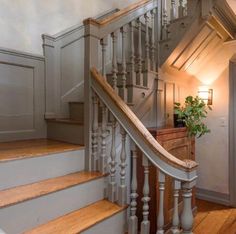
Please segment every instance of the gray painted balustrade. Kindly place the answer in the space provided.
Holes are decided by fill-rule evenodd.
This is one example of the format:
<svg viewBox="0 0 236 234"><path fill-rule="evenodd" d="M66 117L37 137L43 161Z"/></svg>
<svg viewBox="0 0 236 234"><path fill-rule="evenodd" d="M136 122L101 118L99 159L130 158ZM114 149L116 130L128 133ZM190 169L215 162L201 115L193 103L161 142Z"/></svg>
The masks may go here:
<svg viewBox="0 0 236 234"><path fill-rule="evenodd" d="M117 200L117 191L116 174L116 164L117 166L116 157L116 149L115 145L116 137L116 120L113 115L112 118L112 128L111 139L112 137L111 144L110 161L110 180L108 186L108 197L109 201L114 202Z"/></svg>
<svg viewBox="0 0 236 234"><path fill-rule="evenodd" d="M103 77L107 78L106 77L106 55L108 40L106 36L105 38L101 39L100 44L101 42L102 50L102 73Z"/></svg>
<svg viewBox="0 0 236 234"><path fill-rule="evenodd" d="M156 30L155 29L155 16L156 10L154 9L150 12L151 16L151 27L152 31L151 38L151 69L154 71L156 71L156 68L155 63L156 65L155 56L155 34Z"/></svg>
<svg viewBox="0 0 236 234"><path fill-rule="evenodd" d="M117 62L117 36L118 38L117 32L113 32L111 35L112 39L112 86L115 91L117 91L117 75L118 71Z"/></svg>
<svg viewBox="0 0 236 234"><path fill-rule="evenodd" d="M126 46L125 48L126 40L126 33L127 35L126 28L124 27L121 28L122 40L122 69L121 74L122 76L121 80L121 84L122 84L120 89L119 92L119 93L121 97L124 101L127 101L127 96L126 81L126 77L127 73L126 68L126 50L125 52Z"/></svg>
<svg viewBox="0 0 236 234"><path fill-rule="evenodd" d="M179 0L178 16L180 18L184 16L185 15L185 11L184 2L183 0Z"/></svg>
<svg viewBox="0 0 236 234"><path fill-rule="evenodd" d="M130 199L131 197L130 208L129 226L128 233L131 234L137 234L138 230L138 219L136 215L137 207L137 196L138 198L137 189L137 150L135 149L133 150L132 151L132 165L131 190Z"/></svg>
<svg viewBox="0 0 236 234"><path fill-rule="evenodd" d="M164 234L164 198L165 182L165 174L160 171L159 172L158 178L159 184L159 207L157 221L157 234Z"/></svg>
<svg viewBox="0 0 236 234"><path fill-rule="evenodd" d="M168 29L167 27L168 23L168 19L167 4L167 0L162 0L162 40L168 39Z"/></svg>
<svg viewBox="0 0 236 234"><path fill-rule="evenodd" d="M135 53L134 42L134 33L135 21L131 21L129 25L130 25L130 77L129 84L134 84L134 80L136 83L135 65L135 56L134 51Z"/></svg>
<svg viewBox="0 0 236 234"><path fill-rule="evenodd" d="M106 137L107 135L107 109L103 102L100 102L100 104L102 112L102 116L101 133L101 150L100 155L99 168L100 172L104 174L107 173L107 165L108 159L106 151L107 149Z"/></svg>
<svg viewBox="0 0 236 234"><path fill-rule="evenodd" d="M138 42L137 59L137 69L136 74L137 72L136 79L136 84L139 85L143 84L143 80L142 67L142 38L141 23L141 19L139 18L137 19L138 35Z"/></svg>
<svg viewBox="0 0 236 234"><path fill-rule="evenodd" d="M170 19L172 20L176 19L177 15L176 17L176 1L175 0L171 0L171 8Z"/></svg>
<svg viewBox="0 0 236 234"><path fill-rule="evenodd" d="M122 146L121 144L120 162L120 184L118 190L118 204L122 206L126 205L127 199L127 187L125 179L126 177L126 165L127 167L126 160L127 157L126 152L126 136L127 134L123 127L120 125L121 142Z"/></svg>
<svg viewBox="0 0 236 234"><path fill-rule="evenodd" d="M148 234L150 233L150 229L149 212L149 203L150 199L149 194L149 161L145 155L143 155L143 159L144 175L143 195L142 199L143 205L143 219L141 223L141 234Z"/></svg>
<svg viewBox="0 0 236 234"><path fill-rule="evenodd" d="M92 129L92 166L91 164L93 172L98 170L98 98L96 94L94 92L92 97L93 103L93 112Z"/></svg>
<svg viewBox="0 0 236 234"><path fill-rule="evenodd" d="M156 70L158 54L156 51L158 44L157 40L158 36L157 4L154 0L153 8L149 8L141 14L138 9L136 17L132 16L128 21L123 21L123 25L119 25L119 28L115 23L113 28L108 28L109 32L105 35L106 29L101 27L102 38L98 36L98 42L100 42L102 54L101 61L101 71L106 80L107 69L106 69L108 46L108 37L111 36L111 70L112 86L116 93L117 91L118 67L118 45L121 45L121 58L119 58L121 64L119 72L121 79L119 93L120 97L125 101L127 101L126 85L147 85L148 81L144 79L143 72L143 56L145 64L144 72L150 69ZM126 150L126 142L127 134L130 136L137 134L133 130L123 124L130 124L127 122L123 123L122 114L114 111L115 106L110 107L105 94L100 93L95 93L100 91L93 86L94 92L92 92L92 102L91 109L92 115L91 138L91 160L92 170L99 170L103 173L107 173L109 167L108 197L109 201L116 202L120 205L126 205L127 201L126 166L126 161L129 160ZM144 173L143 195L142 199L143 205L142 209L143 219L141 223L140 230L141 234L150 234L149 205L150 200L149 193L149 165L155 161L149 161L150 155L144 155L149 149L144 144L139 144L135 141L137 145L143 153L143 172L137 172L137 152L136 148L132 150L132 156L130 206L130 213L128 227L128 234L138 234L137 201L137 185L137 173ZM173 196L174 200L173 215L171 231L175 234L180 233L180 228L187 234L192 233L193 218L191 206L192 188L195 183L188 182L180 182L180 175L177 168L169 170L170 165L167 165L163 170L174 179L174 189ZM159 185L159 208L157 216L157 227L156 234L164 234L164 208L165 174L160 172L158 177ZM160 9L162 22L161 27L162 35L162 39L167 39L168 35L168 27L167 0L162 0L162 9ZM116 156L117 152L116 145L116 129L118 121L120 124L121 148L120 155L120 169L119 178L117 178L116 168L117 162ZM108 161L106 140L107 134L107 124L108 110L110 111L111 129L110 137L111 141L110 157ZM179 192L182 184L183 210L180 219L178 207ZM170 19L175 19L177 6L174 0L169 0L171 5ZM98 117L98 106L99 102L102 112L102 118L100 135L99 136ZM183 16L183 1L179 0L179 17ZM145 44L142 40L142 22L145 22ZM134 32L137 28L137 47L135 47ZM194 172L191 176L185 177L185 179L194 178ZM129 31L129 41L127 35L127 28ZM129 54L125 50L130 47ZM127 80L127 74L129 71L129 80ZM187 173L181 171L181 176ZM102 101L98 102L98 95ZM144 56L142 53L142 48L145 52ZM117 37L119 32L122 37ZM129 64L127 72L127 60ZM100 139L100 145L98 145L98 139ZM116 181L120 181L118 187ZM121 39L118 44L118 38ZM98 151L100 154L98 158Z"/></svg>
<svg viewBox="0 0 236 234"><path fill-rule="evenodd" d="M179 215L178 205L179 197L179 191L181 187L181 185L180 181L176 180L174 180L174 186L173 184L174 194L173 193L174 201L174 209L173 213L172 226L171 230L173 234L178 234L180 233L179 224L180 226Z"/></svg>
<svg viewBox="0 0 236 234"><path fill-rule="evenodd" d="M186 183L188 182L182 183L182 189L183 205L183 209L181 215L181 223L182 233L187 234L192 234L193 220L193 216L191 204L192 202L192 189L195 184L195 181L191 182L193 183Z"/></svg>

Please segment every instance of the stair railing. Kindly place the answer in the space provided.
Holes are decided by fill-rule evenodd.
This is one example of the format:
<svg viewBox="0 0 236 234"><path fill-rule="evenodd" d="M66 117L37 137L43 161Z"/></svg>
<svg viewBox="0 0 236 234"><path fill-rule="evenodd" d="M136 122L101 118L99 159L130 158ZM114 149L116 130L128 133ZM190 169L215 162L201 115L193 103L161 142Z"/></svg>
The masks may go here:
<svg viewBox="0 0 236 234"><path fill-rule="evenodd" d="M163 40L168 39L169 35L168 28L169 22L174 21L172 20L180 19L188 15L187 8L187 0L161 0L162 2L162 12L161 10L162 16L162 34L161 39Z"/></svg>
<svg viewBox="0 0 236 234"><path fill-rule="evenodd" d="M98 119L92 117L98 112L98 104L96 98L91 91L91 81L90 68L95 67L99 70L117 93L127 102L130 94L127 91L127 85L135 85L140 87L144 87L148 85L147 75L145 75L149 69L156 71L157 65L157 50L159 21L158 20L158 6L160 2L156 0L143 0L125 9L105 18L101 20L95 20L91 18L84 21L85 29L85 54L84 68L85 111L85 126L85 142L86 148L85 153L89 159L86 162L86 169L98 170L98 142L101 137L103 144L103 152L107 151L104 139L106 134L105 126L102 130L100 138L99 132ZM105 124L107 112L106 107L103 107L102 118ZM111 59L109 56L111 53Z"/></svg>
<svg viewBox="0 0 236 234"><path fill-rule="evenodd" d="M157 234L164 233L164 200L165 178L167 174L175 180L175 201L173 221L173 230L181 227L185 233L191 233L193 221L191 205L192 188L195 184L197 163L190 161L182 161L177 159L160 146L141 122L126 104L128 98L127 85L147 86L148 82L146 72L150 69L155 71L158 63L158 31L160 27L158 11L160 13L160 1L143 0L104 19L98 21L90 18L84 21L85 27L85 80L84 84L85 94L85 145L86 169L94 171L109 172L108 193L108 199L121 205L127 205L126 163L128 156L126 152L127 134L133 141L135 146L132 150L132 174L130 204L129 233L136 234L138 229L138 225L136 213L137 207L137 179L136 162L137 156L136 151L138 147L143 154L144 177L143 194L143 219L141 225L141 234L148 234L150 229L149 212L149 167L152 163L159 171L159 189L160 193L159 210L157 221L158 227ZM116 134L117 126L119 126L121 139L119 185L117 185L117 165ZM107 147L106 138L109 119L111 131L110 155L107 157ZM182 190L183 204L183 211L179 222L178 196L180 189Z"/></svg>
<svg viewBox="0 0 236 234"><path fill-rule="evenodd" d="M187 160L182 161L167 152L153 137L132 111L118 95L114 89L106 82L104 77L94 67L91 70L91 87L93 94L97 101L107 108L113 117L112 134L110 161L110 176L108 188L108 199L112 202L117 202L122 206L127 204L127 186L125 182L126 176L126 161L128 156L126 154L126 139L127 135L131 138L135 146L132 151L132 166L131 170L132 174L130 200L129 234L138 234L138 223L136 214L137 206L137 197L141 194L137 194L137 147L142 152L144 173L143 195L142 199L143 203L143 219L141 223L141 234L150 234L149 207L150 198L149 195L149 169L150 165L154 165L158 169L159 173L158 177L159 183L159 208L157 220L157 234L164 233L164 201L165 181L166 175L170 176L174 181L174 207L172 223L172 230L175 234L182 229L184 233L192 233L193 217L191 205L192 189L195 184L197 176L196 171L197 163L193 161ZM115 129L116 127L114 123L118 123L120 127L121 141L120 164L120 182L117 186L116 173L116 168L117 160L115 146ZM179 220L178 200L180 189L183 200L183 209Z"/></svg>

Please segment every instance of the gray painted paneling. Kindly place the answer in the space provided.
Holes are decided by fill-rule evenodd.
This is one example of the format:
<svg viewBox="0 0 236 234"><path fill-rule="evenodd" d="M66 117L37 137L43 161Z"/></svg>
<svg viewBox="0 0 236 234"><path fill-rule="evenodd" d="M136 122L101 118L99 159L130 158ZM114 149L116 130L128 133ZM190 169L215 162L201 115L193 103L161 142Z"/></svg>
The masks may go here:
<svg viewBox="0 0 236 234"><path fill-rule="evenodd" d="M44 119L45 106L44 67L44 58L42 57L15 51L0 48L0 126L0 141L8 141L33 138L41 138L46 137L46 125Z"/></svg>

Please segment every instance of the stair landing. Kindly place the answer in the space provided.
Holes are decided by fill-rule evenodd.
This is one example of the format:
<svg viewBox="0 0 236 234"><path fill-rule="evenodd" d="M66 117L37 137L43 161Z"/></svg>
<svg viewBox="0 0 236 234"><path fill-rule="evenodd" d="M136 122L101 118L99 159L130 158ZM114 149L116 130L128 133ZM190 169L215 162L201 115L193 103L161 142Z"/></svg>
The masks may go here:
<svg viewBox="0 0 236 234"><path fill-rule="evenodd" d="M82 149L85 147L81 145L72 144L54 140L44 139L33 139L31 140L24 140L20 141L6 142L0 143L0 162L4 162L8 161L35 157L52 154Z"/></svg>

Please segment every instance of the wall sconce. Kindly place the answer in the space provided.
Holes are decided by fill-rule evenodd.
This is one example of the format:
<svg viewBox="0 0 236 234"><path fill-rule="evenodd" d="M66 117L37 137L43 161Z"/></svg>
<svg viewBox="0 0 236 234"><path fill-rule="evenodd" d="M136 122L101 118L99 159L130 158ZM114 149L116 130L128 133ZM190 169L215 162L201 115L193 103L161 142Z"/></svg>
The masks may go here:
<svg viewBox="0 0 236 234"><path fill-rule="evenodd" d="M199 86L198 93L199 98L200 98L208 105L212 105L213 103L213 89L209 89L208 87L204 86L200 87Z"/></svg>

